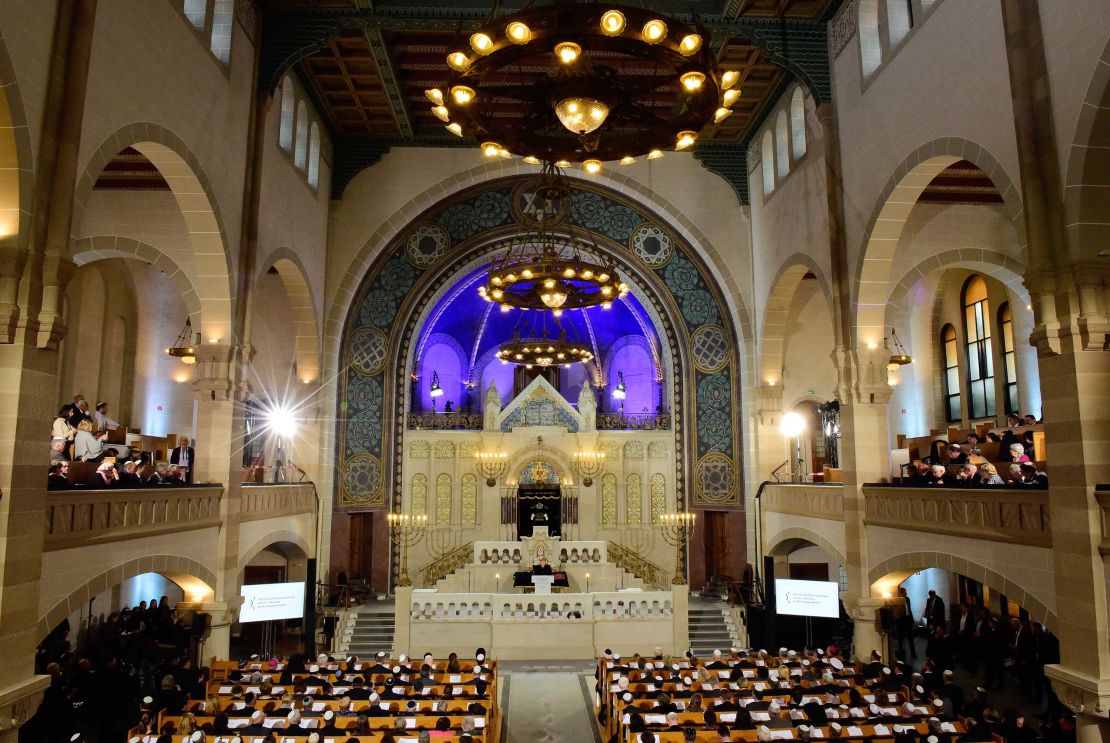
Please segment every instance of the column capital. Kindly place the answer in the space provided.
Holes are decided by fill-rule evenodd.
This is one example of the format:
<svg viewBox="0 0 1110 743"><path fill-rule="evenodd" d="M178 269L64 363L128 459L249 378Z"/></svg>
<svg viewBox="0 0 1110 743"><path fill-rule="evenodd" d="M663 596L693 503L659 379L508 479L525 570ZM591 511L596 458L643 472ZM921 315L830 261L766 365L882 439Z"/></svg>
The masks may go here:
<svg viewBox="0 0 1110 743"><path fill-rule="evenodd" d="M36 675L27 678L0 690L0 735L6 732L16 730L28 721L35 713L39 706L45 690L50 684L50 676Z"/></svg>
<svg viewBox="0 0 1110 743"><path fill-rule="evenodd" d="M1110 719L1110 678L1097 678L1072 669L1062 664L1045 665L1045 673L1049 677L1054 691L1062 703L1075 713Z"/></svg>
<svg viewBox="0 0 1110 743"><path fill-rule="evenodd" d="M851 367L854 372L852 376L855 396L857 402L865 404L885 405L891 398L892 392L889 382L888 364L890 356L889 350L880 345L874 348L858 347L851 353Z"/></svg>
<svg viewBox="0 0 1110 743"><path fill-rule="evenodd" d="M237 347L220 343L201 343L196 346L195 378L191 388L197 401L225 401L234 400L237 386L233 377L233 362L239 350Z"/></svg>
<svg viewBox="0 0 1110 743"><path fill-rule="evenodd" d="M774 422L763 418L772 418L782 412L782 399L783 389L781 385L763 383L758 386L759 414L761 423L769 424Z"/></svg>

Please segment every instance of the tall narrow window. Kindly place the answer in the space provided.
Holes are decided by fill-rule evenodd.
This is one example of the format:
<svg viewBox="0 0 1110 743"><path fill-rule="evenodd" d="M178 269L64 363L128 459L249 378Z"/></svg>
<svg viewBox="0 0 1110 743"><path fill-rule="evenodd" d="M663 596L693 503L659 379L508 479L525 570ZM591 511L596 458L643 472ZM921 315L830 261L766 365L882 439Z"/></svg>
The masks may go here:
<svg viewBox="0 0 1110 743"><path fill-rule="evenodd" d="M879 0L860 0L858 8L858 22L862 69L865 77L869 76L880 66L882 59L882 46L879 31Z"/></svg>
<svg viewBox="0 0 1110 743"><path fill-rule="evenodd" d="M204 31L205 27L207 7L207 0L184 0L183 9L186 16L190 23L199 31Z"/></svg>
<svg viewBox="0 0 1110 743"><path fill-rule="evenodd" d="M790 168L790 138L786 112L781 110L777 116L775 133L776 143L776 154L777 174L780 179L784 178L789 172Z"/></svg>
<svg viewBox="0 0 1110 743"><path fill-rule="evenodd" d="M303 171L306 167L307 155L308 125L306 106L302 100L297 107L295 134L294 165Z"/></svg>
<svg viewBox="0 0 1110 743"><path fill-rule="evenodd" d="M973 420L996 415L996 407L988 293L985 281L979 276L973 276L965 285L963 295L965 330L967 349L967 374L969 398L969 415Z"/></svg>
<svg viewBox="0 0 1110 743"><path fill-rule="evenodd" d="M295 100L294 87L291 79L287 76L283 79L282 87L279 132L279 145L286 151L292 151Z"/></svg>
<svg viewBox="0 0 1110 743"><path fill-rule="evenodd" d="M958 345L956 331L952 324L947 324L942 328L941 335L942 356L944 367L944 383L946 403L946 415L948 423L961 420L961 406L960 383L958 361Z"/></svg>
<svg viewBox="0 0 1110 743"><path fill-rule="evenodd" d="M1004 366L1005 397L1004 402L1006 412L1019 411L1019 406L1015 348L1013 334L1013 327L1011 307L1008 302L1002 305L999 311L999 323L1002 346L1002 355Z"/></svg>
<svg viewBox="0 0 1110 743"><path fill-rule="evenodd" d="M314 188L318 187L319 177L320 145L320 135L318 125L314 121L310 128L308 158L307 178L310 185Z"/></svg>
<svg viewBox="0 0 1110 743"><path fill-rule="evenodd" d="M793 157L796 161L806 153L807 147L805 123L805 106L804 95L801 87L797 87L792 95L790 110L790 120L792 151Z"/></svg>
<svg viewBox="0 0 1110 743"><path fill-rule="evenodd" d="M896 47L908 34L913 24L912 8L911 6L912 0L886 0L887 8L888 36L891 48Z"/></svg>
<svg viewBox="0 0 1110 743"><path fill-rule="evenodd" d="M770 131L766 131L763 136L761 149L762 165L763 189L765 195L769 195L774 189L775 185L774 160L774 151L773 136Z"/></svg>
<svg viewBox="0 0 1110 743"><path fill-rule="evenodd" d="M215 0L213 7L211 41L210 47L212 52L221 62L228 63L230 59L233 19L234 21L234 0Z"/></svg>

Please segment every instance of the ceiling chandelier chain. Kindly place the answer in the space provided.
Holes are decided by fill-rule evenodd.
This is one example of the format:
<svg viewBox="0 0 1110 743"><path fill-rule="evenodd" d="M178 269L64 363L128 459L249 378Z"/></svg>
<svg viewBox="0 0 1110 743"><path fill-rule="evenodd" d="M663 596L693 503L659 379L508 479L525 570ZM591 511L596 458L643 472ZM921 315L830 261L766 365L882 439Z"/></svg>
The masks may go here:
<svg viewBox="0 0 1110 743"><path fill-rule="evenodd" d="M453 73L445 89L426 90L433 112L454 135L474 137L488 157L522 156L528 162L580 163L588 172L597 173L605 161L635 162L638 157L658 158L665 149L683 150L694 144L701 130L727 119L739 95L737 70L720 70L697 14L692 12L692 25L649 8L607 3L554 0L553 4L535 5L531 1L520 10L498 17L499 4L495 2L487 20L465 40L460 35L446 59ZM510 108L516 116L504 115Z"/></svg>

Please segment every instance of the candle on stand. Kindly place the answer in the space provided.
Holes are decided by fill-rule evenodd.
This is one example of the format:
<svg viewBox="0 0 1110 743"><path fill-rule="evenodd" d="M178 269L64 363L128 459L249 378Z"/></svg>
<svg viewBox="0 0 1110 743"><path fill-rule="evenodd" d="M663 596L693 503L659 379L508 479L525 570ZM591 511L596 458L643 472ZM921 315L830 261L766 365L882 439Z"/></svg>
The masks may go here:
<svg viewBox="0 0 1110 743"><path fill-rule="evenodd" d="M590 573L587 572L585 575L586 581L586 592L589 593L589 589Z"/></svg>
<svg viewBox="0 0 1110 743"><path fill-rule="evenodd" d="M500 593L500 574L495 572L495 593Z"/></svg>

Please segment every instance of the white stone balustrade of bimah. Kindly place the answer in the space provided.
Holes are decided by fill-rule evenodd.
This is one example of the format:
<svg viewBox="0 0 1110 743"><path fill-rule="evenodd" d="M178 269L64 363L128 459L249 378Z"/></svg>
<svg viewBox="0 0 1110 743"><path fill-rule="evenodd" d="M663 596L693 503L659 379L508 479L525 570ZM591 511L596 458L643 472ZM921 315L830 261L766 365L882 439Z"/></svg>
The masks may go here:
<svg viewBox="0 0 1110 743"><path fill-rule="evenodd" d="M545 556L552 566L602 564L608 562L607 545L605 541L557 541L557 548ZM479 565L492 565L515 566L520 565L528 557L521 551L521 543L516 541L476 541L474 545L473 562Z"/></svg>
<svg viewBox="0 0 1110 743"><path fill-rule="evenodd" d="M510 594L441 593L418 591L413 593L410 608L410 617L415 621L472 621L553 620L665 619L673 616L673 600L671 591L635 591L575 594L553 594L549 596Z"/></svg>

